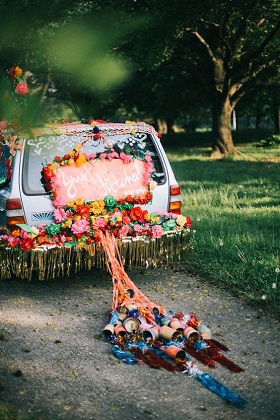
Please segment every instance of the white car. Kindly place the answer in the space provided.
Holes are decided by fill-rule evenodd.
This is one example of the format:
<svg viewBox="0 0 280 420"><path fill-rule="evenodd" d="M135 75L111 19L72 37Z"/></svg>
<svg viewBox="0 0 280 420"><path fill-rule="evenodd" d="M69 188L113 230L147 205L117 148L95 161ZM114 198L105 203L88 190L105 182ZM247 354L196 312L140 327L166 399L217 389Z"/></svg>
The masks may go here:
<svg viewBox="0 0 280 420"><path fill-rule="evenodd" d="M97 127L90 124L51 124L46 127L32 130L34 135L17 139L17 149L12 142L10 150L7 146L6 156L0 161L0 171L1 175L0 184L0 225L10 227L19 224L26 224L32 226L52 223L54 219L54 206L41 181L41 175L42 167L53 160L55 156L62 156L68 153L77 143L81 144ZM102 123L98 124L98 129L104 135L98 139L91 138L84 143L83 151L89 154L94 153L99 154L105 151L110 144L116 152L127 151L129 155L133 152L134 156L141 157L148 153L151 157L154 168L151 177L156 183L156 187L153 191L153 198L152 202L144 206L149 212L158 211L163 211L181 214L181 201L180 188L175 178L167 157L155 130L149 125L142 123L133 124L117 123ZM8 172L5 163L9 158L11 163ZM11 179L7 179L8 173L12 174ZM14 157L8 152L15 152ZM113 193L108 189L108 194Z"/></svg>
<svg viewBox="0 0 280 420"><path fill-rule="evenodd" d="M69 274L70 270L103 266L105 262L97 232L108 231L119 239L118 243L122 250L123 262L132 265L142 265L159 260L171 261L185 249L184 241L192 220L181 215L181 196L180 189L159 138L152 126L144 123L108 123L101 121L92 121L88 123L72 123L50 124L33 130L27 135L15 135L5 129L0 137L0 279L14 276L31 279L34 269L39 273L39 278L44 279Z"/></svg>

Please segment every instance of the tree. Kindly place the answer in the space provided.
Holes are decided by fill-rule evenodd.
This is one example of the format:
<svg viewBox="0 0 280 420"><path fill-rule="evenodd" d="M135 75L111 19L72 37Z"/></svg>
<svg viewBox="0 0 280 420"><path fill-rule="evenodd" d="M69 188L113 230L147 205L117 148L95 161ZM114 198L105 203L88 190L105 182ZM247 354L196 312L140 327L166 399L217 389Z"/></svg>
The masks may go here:
<svg viewBox="0 0 280 420"><path fill-rule="evenodd" d="M32 75L28 81L32 86L32 96L28 93L25 98L24 120L26 124L31 124L44 114L42 110L46 97L51 96L63 97L63 101L79 101L75 109L89 112L97 92L104 91L121 82L127 76L128 71L122 60L112 57L108 53L118 35L115 27L110 23L113 13L106 11L105 15L97 10L95 2L76 0L69 2L61 0L51 0L44 2L37 0L14 0L12 4L6 0L0 0L0 12L1 18L0 35L1 39L0 50L0 68L6 81L10 67L19 65L25 74L27 69ZM10 115L4 91L0 92L0 119ZM94 14L89 13L94 8ZM21 105L18 100L16 105ZM91 94L94 90L95 96Z"/></svg>
<svg viewBox="0 0 280 420"><path fill-rule="evenodd" d="M138 30L123 46L124 50L142 67L150 68L150 73L160 71L163 63L180 56L181 60L185 60L185 67L193 66L194 71L190 74L195 74L194 79L185 80L189 83L198 78L207 92L212 105L213 154L225 155L238 153L233 143L231 132L231 115L237 104L244 96L248 92L255 88L260 80L264 82L276 71L279 64L279 52L280 6L276 0L251 0L247 1L235 0L220 1L216 0L185 1L177 0L145 1L137 1L136 7L129 6L129 13L133 15L141 13L148 19L142 31ZM123 1L122 5L128 7L127 2ZM190 64L190 56L195 59ZM178 74L182 74L181 70L177 68Z"/></svg>

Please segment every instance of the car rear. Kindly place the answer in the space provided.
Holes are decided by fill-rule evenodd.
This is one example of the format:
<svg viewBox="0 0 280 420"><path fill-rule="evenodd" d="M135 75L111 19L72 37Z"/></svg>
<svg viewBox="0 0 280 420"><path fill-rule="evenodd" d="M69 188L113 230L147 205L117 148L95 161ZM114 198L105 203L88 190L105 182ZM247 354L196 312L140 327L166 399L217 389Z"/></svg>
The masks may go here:
<svg viewBox="0 0 280 420"><path fill-rule="evenodd" d="M17 150L13 163L12 177L9 185L4 187L0 194L0 223L9 227L24 223L31 226L46 225L54 221L53 215L54 209L50 196L45 191L41 179L42 167L49 163L57 156L64 156L78 144L83 144L83 152L89 154L94 153L99 154L105 151L109 144L117 153L126 150L133 150L135 157L142 158L146 154L151 155L154 170L150 177L156 183L151 203L141 206L151 213L156 211L171 212L181 214L181 199L180 188L176 180L169 162L157 134L153 128L143 123L134 124L110 123L102 123L97 126L103 134L102 138L96 140L92 135L93 126L89 124L66 124L52 125L39 129L33 129L33 135L21 139L22 151Z"/></svg>

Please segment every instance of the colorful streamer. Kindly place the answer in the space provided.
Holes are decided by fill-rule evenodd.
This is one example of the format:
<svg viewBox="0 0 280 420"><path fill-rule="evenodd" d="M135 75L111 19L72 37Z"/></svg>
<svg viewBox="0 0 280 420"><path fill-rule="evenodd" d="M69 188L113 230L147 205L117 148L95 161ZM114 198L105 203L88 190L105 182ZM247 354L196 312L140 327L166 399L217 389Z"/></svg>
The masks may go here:
<svg viewBox="0 0 280 420"><path fill-rule="evenodd" d="M179 371L197 379L204 387L239 408L243 408L246 402L244 399L217 381L210 375L200 370L189 357L188 354L211 368L215 368L218 363L237 373L244 370L220 353L220 351L230 351L227 347L212 338L210 329L202 325L193 314L186 314L182 313L176 314L169 313L161 306L156 304L145 296L136 286L125 272L115 238L108 233L101 233L101 242L107 258L107 266L112 277L113 287L113 298L109 323L104 329L104 334L108 341L113 344L112 350L114 355L128 364L135 364L140 361L155 369L163 368L171 372Z"/></svg>

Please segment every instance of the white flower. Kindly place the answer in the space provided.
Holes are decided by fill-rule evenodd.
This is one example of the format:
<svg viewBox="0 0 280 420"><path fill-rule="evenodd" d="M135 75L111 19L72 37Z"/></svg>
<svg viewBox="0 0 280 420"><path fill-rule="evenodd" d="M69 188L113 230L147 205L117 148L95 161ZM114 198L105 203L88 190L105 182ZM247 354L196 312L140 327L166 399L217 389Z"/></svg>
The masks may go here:
<svg viewBox="0 0 280 420"><path fill-rule="evenodd" d="M278 288L277 287L276 283L272 283L272 288L274 289Z"/></svg>
<svg viewBox="0 0 280 420"><path fill-rule="evenodd" d="M150 191L153 191L157 186L157 182L153 180L151 180L149 185L150 189Z"/></svg>
<svg viewBox="0 0 280 420"><path fill-rule="evenodd" d="M280 268L278 266L275 270L276 273L279 273L280 272Z"/></svg>
<svg viewBox="0 0 280 420"><path fill-rule="evenodd" d="M224 244L222 240L220 240L219 243L220 246L223 246Z"/></svg>
<svg viewBox="0 0 280 420"><path fill-rule="evenodd" d="M195 219L199 222L201 219L199 218Z"/></svg>
<svg viewBox="0 0 280 420"><path fill-rule="evenodd" d="M266 295L262 295L261 298L262 300L266 300Z"/></svg>

